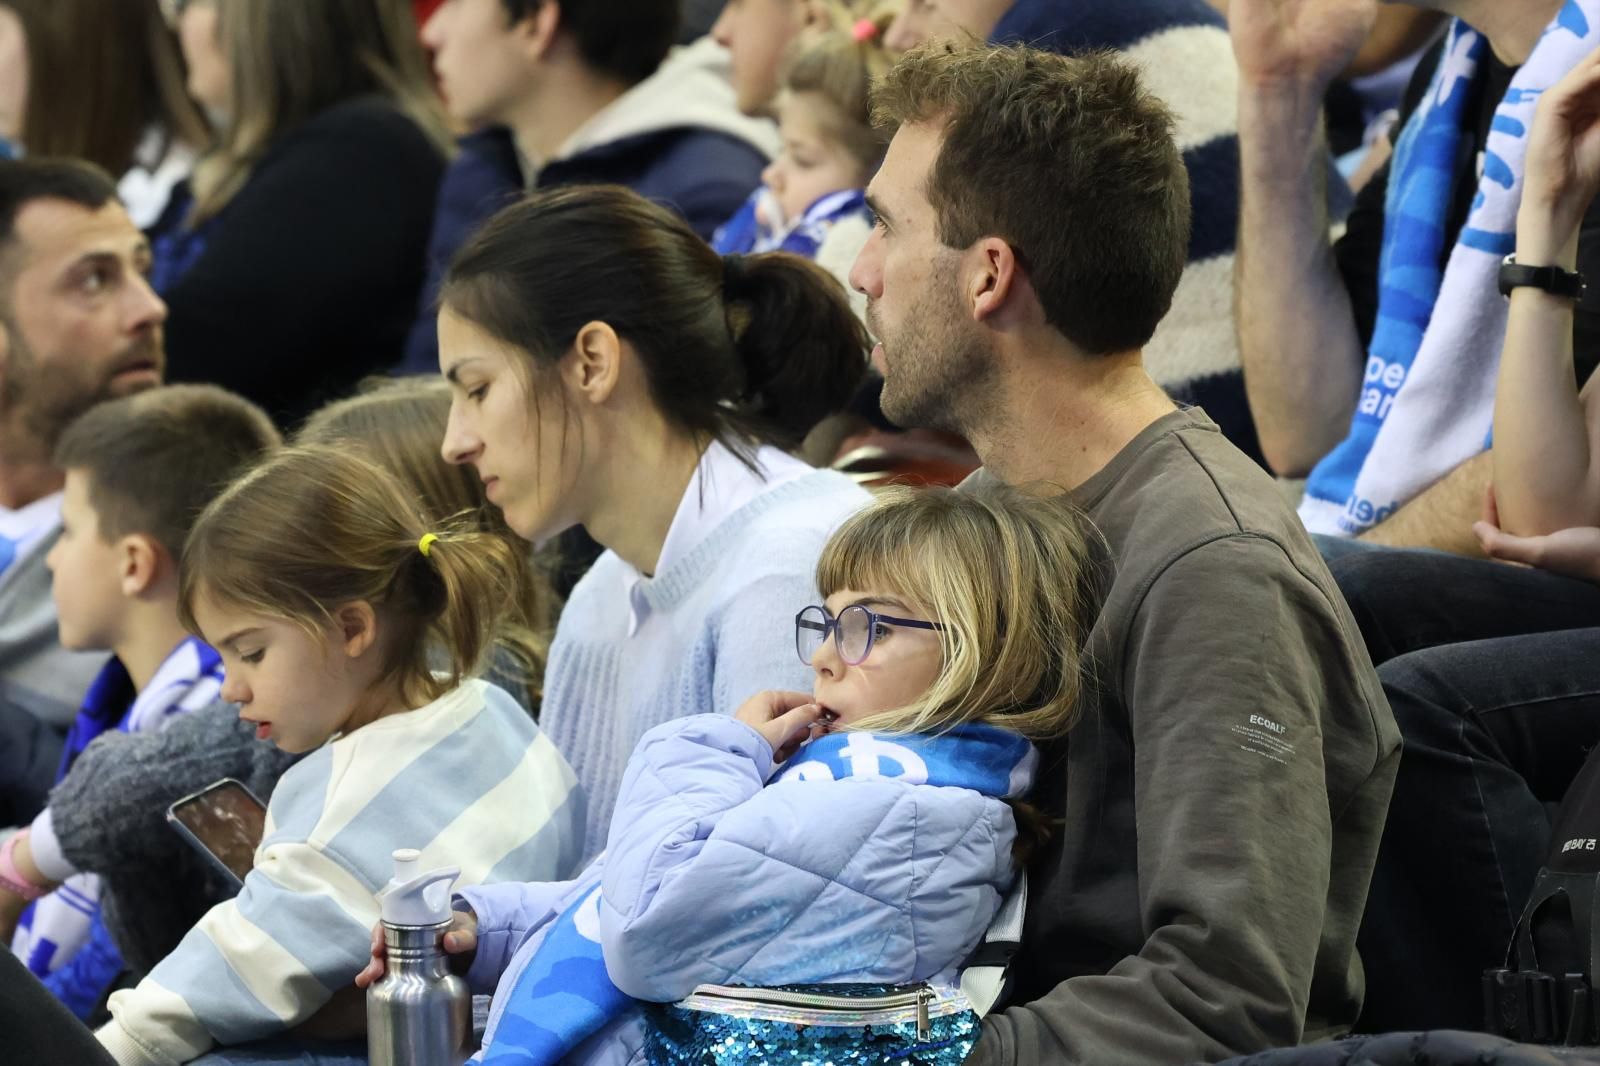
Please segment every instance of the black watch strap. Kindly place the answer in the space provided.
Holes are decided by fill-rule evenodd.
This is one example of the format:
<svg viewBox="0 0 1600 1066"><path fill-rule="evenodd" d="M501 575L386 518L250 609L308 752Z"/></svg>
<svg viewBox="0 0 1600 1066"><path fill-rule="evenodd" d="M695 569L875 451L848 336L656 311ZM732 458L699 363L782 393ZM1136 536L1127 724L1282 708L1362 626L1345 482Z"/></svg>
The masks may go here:
<svg viewBox="0 0 1600 1066"><path fill-rule="evenodd" d="M1583 298L1586 290L1586 282L1581 274L1567 271L1557 266L1528 266L1516 263L1513 256L1508 255L1501 264L1498 275L1498 288L1502 295L1509 296L1516 287L1530 287L1577 302Z"/></svg>

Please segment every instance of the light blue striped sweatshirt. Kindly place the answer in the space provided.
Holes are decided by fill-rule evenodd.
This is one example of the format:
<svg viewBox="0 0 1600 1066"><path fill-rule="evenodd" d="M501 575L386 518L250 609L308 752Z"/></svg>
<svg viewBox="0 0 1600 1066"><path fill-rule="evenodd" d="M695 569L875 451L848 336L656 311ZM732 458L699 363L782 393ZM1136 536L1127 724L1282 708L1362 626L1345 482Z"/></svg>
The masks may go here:
<svg viewBox="0 0 1600 1066"><path fill-rule="evenodd" d="M380 916L375 896L393 874L392 851L404 847L421 849L423 869L460 866L460 886L509 881L538 881L570 876L576 865L583 806L573 775L557 751L510 696L482 681L469 681L430 705L379 720L322 747L285 773L271 799L263 841L239 897L214 907L138 987L113 994L109 1004L112 1020L96 1034L118 1063L169 1066L190 1061L216 1044L236 1044L273 1035L306 1020L352 980L369 956L371 930Z"/></svg>
<svg viewBox="0 0 1600 1066"><path fill-rule="evenodd" d="M815 585L815 565L832 530L869 500L867 492L837 472L814 469L775 448L763 447L755 454L759 472L751 470L721 443L712 444L681 499L653 577L645 577L611 551L604 553L574 590L562 614L546 671L540 724L573 767L586 798L585 862L603 849L626 763L645 732L671 719L708 712L732 714L744 700L765 689L811 690L813 673L795 654L794 615L819 599Z"/></svg>

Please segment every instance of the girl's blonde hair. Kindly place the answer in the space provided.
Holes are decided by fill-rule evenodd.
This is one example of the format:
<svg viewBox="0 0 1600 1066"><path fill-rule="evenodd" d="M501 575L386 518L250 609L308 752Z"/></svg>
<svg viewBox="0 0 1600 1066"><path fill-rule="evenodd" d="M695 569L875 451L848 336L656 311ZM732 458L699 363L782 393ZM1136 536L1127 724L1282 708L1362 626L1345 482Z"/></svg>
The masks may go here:
<svg viewBox="0 0 1600 1066"><path fill-rule="evenodd" d="M434 378L379 378L365 383L357 395L330 403L312 414L296 435L295 444L353 447L397 476L430 523L458 515L469 516L484 531L504 538L514 548L519 570L506 602L506 614L496 635L496 644L512 657L526 690L527 706L537 714L542 696L542 683L559 601L544 568L536 562L531 549L508 528L500 511L486 502L481 481L472 467L447 463L440 455L440 443L445 434L451 400L448 385Z"/></svg>
<svg viewBox="0 0 1600 1066"><path fill-rule="evenodd" d="M436 700L479 671L505 618L519 569L518 552L506 538L483 531L471 514L430 522L394 474L346 446L302 445L283 449L235 482L205 509L188 538L181 561L180 618L188 629L198 632L193 611L198 599L293 623L320 641L344 604L368 602L387 631L384 668L377 684L395 683L402 699L414 706ZM419 544L429 532L437 537L423 551Z"/></svg>
<svg viewBox="0 0 1600 1066"><path fill-rule="evenodd" d="M892 487L842 525L824 548L817 569L817 584L824 597L843 589L895 594L928 620L942 623L943 668L929 690L914 704L868 716L852 725L858 730L893 733L935 733L968 722L986 722L1042 742L1062 736L1074 721L1085 676L1085 640L1098 608L1096 571L1089 523L1065 501L1032 496L992 483L968 490Z"/></svg>
<svg viewBox="0 0 1600 1066"><path fill-rule="evenodd" d="M219 42L230 63L233 113L215 148L198 164L192 183L195 201L190 220L193 225L217 215L248 181L254 168L274 142L330 106L367 94L385 95L420 126L445 154L452 144L409 3L404 0L315 0L309 3L278 0L212 0L217 5Z"/></svg>
<svg viewBox="0 0 1600 1066"><path fill-rule="evenodd" d="M888 141L871 119L870 85L893 65L894 57L884 46L884 35L895 15L895 5L881 3L851 4L841 0L819 0L816 8L820 15L817 25L797 40L785 63L780 88L791 96L808 92L826 100L834 114L823 125L865 169L872 170L880 163ZM873 31L869 37L864 31L867 26Z"/></svg>

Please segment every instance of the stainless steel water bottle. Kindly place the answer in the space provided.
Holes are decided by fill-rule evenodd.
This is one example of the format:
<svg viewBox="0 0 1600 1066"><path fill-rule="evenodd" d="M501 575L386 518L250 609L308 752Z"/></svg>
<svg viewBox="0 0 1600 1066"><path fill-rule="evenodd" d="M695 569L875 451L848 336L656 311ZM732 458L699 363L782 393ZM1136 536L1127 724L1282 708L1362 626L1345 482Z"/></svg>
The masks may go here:
<svg viewBox="0 0 1600 1066"><path fill-rule="evenodd" d="M459 1066L466 1060L471 1020L471 996L464 982L449 970L441 940L451 921L450 894L460 870L455 868L421 872L419 851L404 849L394 851L395 877L379 896L387 957L385 975L367 990L368 1053L371 1066Z"/></svg>

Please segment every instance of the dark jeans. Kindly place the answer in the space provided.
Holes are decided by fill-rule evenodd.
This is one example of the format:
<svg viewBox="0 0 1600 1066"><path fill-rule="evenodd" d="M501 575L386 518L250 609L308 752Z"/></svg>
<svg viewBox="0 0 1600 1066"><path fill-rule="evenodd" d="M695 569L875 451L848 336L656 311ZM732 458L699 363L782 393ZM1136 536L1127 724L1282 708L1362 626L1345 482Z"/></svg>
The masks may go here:
<svg viewBox="0 0 1600 1066"><path fill-rule="evenodd" d="M1483 968L1502 964L1510 935L1549 847L1550 815L1600 735L1600 587L1538 571L1430 552L1381 550L1331 553L1331 568L1362 630L1404 739L1403 755L1358 944L1368 979L1361 1031L1480 1027L1483 1022L1479 981Z"/></svg>

